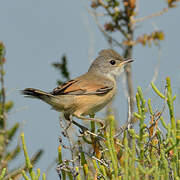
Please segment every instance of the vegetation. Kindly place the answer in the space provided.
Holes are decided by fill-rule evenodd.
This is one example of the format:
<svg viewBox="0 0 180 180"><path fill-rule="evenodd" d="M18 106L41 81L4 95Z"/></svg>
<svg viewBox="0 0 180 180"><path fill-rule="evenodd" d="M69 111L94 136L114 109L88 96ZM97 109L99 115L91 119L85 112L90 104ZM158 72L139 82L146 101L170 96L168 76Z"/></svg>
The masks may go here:
<svg viewBox="0 0 180 180"><path fill-rule="evenodd" d="M75 176L78 180L83 179L160 179L179 179L180 175L179 167L180 165L180 120L175 121L174 110L174 101L177 96L173 96L169 77L167 77L166 80L165 94L161 93L153 83L151 84L154 91L159 98L162 99L163 104L163 108L157 111L152 108L151 99L145 100L141 87L138 87L136 95L136 103L138 111L133 114L139 120L139 126L138 130L130 129L128 125L123 127L120 129L116 129L116 122L113 115L109 114L106 119L109 124L105 131L99 134L101 136L95 138L91 136L91 139L80 138L77 145L72 148L77 151L74 158L76 161L76 165L69 161L62 161L61 146L59 148L59 162L58 171L64 180L68 176L70 180ZM169 116L169 122L166 115L164 115L166 105L168 106ZM93 153L87 152L86 151L87 142L93 151ZM92 131L94 131L94 123L91 124Z"/></svg>
<svg viewBox="0 0 180 180"><path fill-rule="evenodd" d="M11 101L6 101L6 92L4 78L5 72L4 67L5 61L6 63L5 54L5 48L4 44L0 42L0 82L1 86L0 93L0 175L0 180L19 179L21 178L21 174L28 170L29 168L29 164L35 164L39 159L43 152L42 150L37 151L31 158L28 158L30 163L26 164L23 163L18 165L20 166L15 169L11 170L9 170L9 166L12 161L20 154L21 150L21 146L19 141L17 141L17 144L15 148L11 150L9 150L9 146L15 138L15 135L18 130L20 126L20 124L19 123L15 123L12 127L8 129L7 122L8 124L8 114L11 110L13 107L13 102ZM26 148L24 148L24 153L27 154L26 152ZM21 142L24 144L24 141ZM25 147L25 145L22 146Z"/></svg>
<svg viewBox="0 0 180 180"><path fill-rule="evenodd" d="M91 132L95 133L98 136L88 135L80 131L80 136L73 138L69 129L69 124L60 118L60 125L62 132L59 141L60 144L57 153L57 167L56 169L60 179L80 180L83 179L91 180L106 179L160 179L180 179L180 120L176 119L174 112L174 102L176 98L171 88L171 82L169 77L166 78L166 85L162 93L152 81L151 84L152 90L159 100L157 104L162 104L162 108L154 109L155 104L151 98L146 99L140 86L138 87L135 96L134 94L131 70L130 64L124 68L127 77L128 101L129 107L127 121L124 126L117 128L117 121L109 107L105 118L107 126L102 130L97 123L91 122L90 127ZM153 17L160 16L176 6L178 0L167 0L167 7L156 13L137 19L136 0L125 0L121 1L115 0L92 0L90 13L92 15L100 30L111 46L120 48L121 54L125 57L132 57L134 45L141 44L144 46L154 44L159 46L159 42L165 39L163 31L154 31L149 34L141 34L134 38L135 25ZM8 114L13 107L13 101L6 101L6 92L4 78L5 73L4 69L5 57L5 48L3 43L0 43L0 83L1 87L0 92L0 180L16 180L20 179L31 180L46 179L45 173L41 173L39 168L35 170L34 165L40 157L43 151L39 150L33 156L29 156L23 132L21 135L21 144L18 140L16 146L13 150L9 151L9 144L15 140L15 135L20 125L17 123L8 129L7 123L8 119ZM53 66L60 72L64 79L56 81L60 84L65 80L70 80L70 74L67 68L67 59L64 55L61 62L54 63ZM15 169L9 170L10 164L20 153L23 149L25 162ZM105 18L106 23L102 26L98 21L98 17ZM64 159L62 149L69 153L69 159ZM120 33L122 38L117 40L114 36L114 32ZM102 17L98 15L99 10L104 13ZM137 127L133 128L136 121ZM68 143L64 143L65 138Z"/></svg>

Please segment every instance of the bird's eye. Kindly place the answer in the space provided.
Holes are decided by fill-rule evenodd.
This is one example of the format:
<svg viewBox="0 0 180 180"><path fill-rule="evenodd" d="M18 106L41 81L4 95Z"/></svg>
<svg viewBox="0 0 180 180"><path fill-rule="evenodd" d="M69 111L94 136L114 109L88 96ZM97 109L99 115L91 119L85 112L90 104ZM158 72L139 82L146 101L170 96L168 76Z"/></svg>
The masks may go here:
<svg viewBox="0 0 180 180"><path fill-rule="evenodd" d="M115 60L111 60L109 61L111 65L115 65L116 63L116 61Z"/></svg>

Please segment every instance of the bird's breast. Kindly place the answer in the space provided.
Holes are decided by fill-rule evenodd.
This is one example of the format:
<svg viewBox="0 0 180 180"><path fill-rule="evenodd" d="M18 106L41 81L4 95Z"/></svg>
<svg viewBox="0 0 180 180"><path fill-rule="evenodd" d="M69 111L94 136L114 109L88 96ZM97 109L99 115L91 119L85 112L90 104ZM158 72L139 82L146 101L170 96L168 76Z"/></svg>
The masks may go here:
<svg viewBox="0 0 180 180"><path fill-rule="evenodd" d="M102 95L85 95L77 96L75 101L76 107L76 113L78 110L78 113L82 115L86 115L93 114L101 110L102 109L112 100L116 93L116 88L114 87L111 91L106 94Z"/></svg>

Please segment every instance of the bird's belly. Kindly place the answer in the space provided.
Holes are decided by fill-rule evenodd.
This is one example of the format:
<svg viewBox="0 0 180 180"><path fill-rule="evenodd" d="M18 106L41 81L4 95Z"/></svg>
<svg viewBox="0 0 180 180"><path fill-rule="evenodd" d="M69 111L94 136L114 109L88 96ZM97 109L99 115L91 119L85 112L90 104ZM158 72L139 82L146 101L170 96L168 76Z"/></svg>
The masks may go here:
<svg viewBox="0 0 180 180"><path fill-rule="evenodd" d="M87 108L88 109L84 112L83 113L82 115L86 116L87 115L93 114L99 111L105 107L110 101L109 102L99 103L91 107Z"/></svg>
<svg viewBox="0 0 180 180"><path fill-rule="evenodd" d="M82 96L78 98L77 102L78 106L77 105L78 109L75 111L78 112L78 114L80 114L84 116L96 113L97 112L104 108L113 98L115 93L113 92L111 92L105 95L100 95Z"/></svg>
<svg viewBox="0 0 180 180"><path fill-rule="evenodd" d="M52 105L53 109L57 110L55 111L64 112L68 112L72 114L73 112L74 110L75 112L76 107L76 103L74 101L74 96L72 95L62 95L57 98L57 96L53 101Z"/></svg>

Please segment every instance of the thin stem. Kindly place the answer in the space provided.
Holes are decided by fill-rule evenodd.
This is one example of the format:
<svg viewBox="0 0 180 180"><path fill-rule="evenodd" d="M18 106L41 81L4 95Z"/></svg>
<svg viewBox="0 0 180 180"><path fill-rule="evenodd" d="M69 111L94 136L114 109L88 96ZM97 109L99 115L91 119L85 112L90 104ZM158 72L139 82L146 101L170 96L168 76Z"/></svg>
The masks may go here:
<svg viewBox="0 0 180 180"><path fill-rule="evenodd" d="M168 8L164 8L164 9L160 11L147 16L136 19L132 19L131 22L132 23L138 23L144 21L148 19L150 19L154 17L160 16L165 13L170 9Z"/></svg>
<svg viewBox="0 0 180 180"><path fill-rule="evenodd" d="M127 83L128 93L128 95L130 99L130 112L132 113L134 110L134 91L133 86L132 75L132 71L131 64L127 64L125 67L125 71ZM132 46L127 46L127 47L125 51L124 56L125 58L133 56L132 55ZM132 121L132 117L131 120L131 124L133 123Z"/></svg>
<svg viewBox="0 0 180 180"><path fill-rule="evenodd" d="M6 130L7 126L6 117L5 105L6 99L5 89L4 80L4 74L5 74L4 70L5 54L5 48L3 44L4 43L0 43L0 75L1 91L0 89L1 93L1 97L0 100L1 108L0 119L2 127L2 130L4 133L3 137L2 150L0 154L1 158L2 157L1 161L0 165L1 163L0 170L1 170L5 164L4 165L4 161L6 154L6 147L8 143L8 139Z"/></svg>
<svg viewBox="0 0 180 180"><path fill-rule="evenodd" d="M0 61L1 65L0 68L0 72L1 78L0 76L1 88L1 103L2 107L1 112L1 116L3 120L3 130L6 131L6 123L5 110L5 106L6 96L5 92L4 77L4 66L1 58Z"/></svg>
<svg viewBox="0 0 180 180"><path fill-rule="evenodd" d="M97 13L94 11L90 11L92 10L87 9L90 14L94 18L95 22L97 25L100 31L101 31L108 42L109 43L115 43L113 44L119 47L123 50L125 49L123 44L121 43L106 32L99 22L97 17Z"/></svg>

